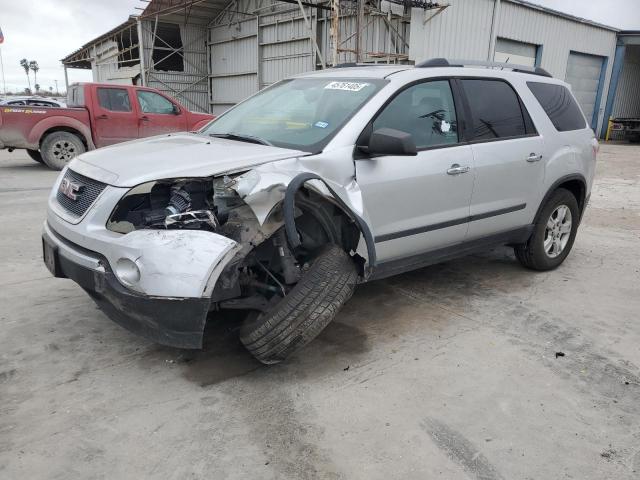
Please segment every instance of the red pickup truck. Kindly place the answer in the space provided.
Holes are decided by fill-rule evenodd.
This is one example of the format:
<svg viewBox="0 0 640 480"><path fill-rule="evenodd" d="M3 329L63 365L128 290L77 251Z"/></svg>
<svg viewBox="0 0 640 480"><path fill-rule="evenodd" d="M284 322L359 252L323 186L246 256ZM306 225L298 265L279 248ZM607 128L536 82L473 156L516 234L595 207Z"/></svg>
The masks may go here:
<svg viewBox="0 0 640 480"><path fill-rule="evenodd" d="M121 142L170 132L198 130L215 117L211 115L191 112L171 98L154 89L136 86L90 83L80 83L70 85L67 98L68 108L27 107L21 106L0 106L0 149L26 149L33 160L44 163L52 169L60 170L75 156L89 150Z"/></svg>

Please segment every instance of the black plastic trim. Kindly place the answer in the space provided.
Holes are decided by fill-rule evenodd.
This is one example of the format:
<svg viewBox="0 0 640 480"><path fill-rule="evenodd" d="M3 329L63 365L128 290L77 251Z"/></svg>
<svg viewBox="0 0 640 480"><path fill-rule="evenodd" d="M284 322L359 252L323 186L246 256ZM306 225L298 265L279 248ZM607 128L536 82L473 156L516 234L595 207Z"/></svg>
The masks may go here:
<svg viewBox="0 0 640 480"><path fill-rule="evenodd" d="M78 264L59 254L55 243L46 232L41 239L53 249L55 260L55 276L59 278L70 278L87 292L100 308L111 320L130 331L159 344L180 348L202 348L204 329L211 301L211 298L174 298L149 296L129 290L120 284L105 258L96 252L91 252L91 256L100 259L105 271L93 270ZM89 252L83 248L82 253Z"/></svg>
<svg viewBox="0 0 640 480"><path fill-rule="evenodd" d="M376 258L375 241L367 223L348 206L327 183L324 179L313 173L306 172L299 174L293 178L287 187L283 203L283 214L287 239L292 249L297 249L301 244L295 223L295 195L305 182L312 180L318 180L324 183L324 184L340 207L355 221L361 232L365 240L368 252L368 260L370 269L376 265Z"/></svg>
<svg viewBox="0 0 640 480"><path fill-rule="evenodd" d="M516 229L473 240L463 242L442 248L400 259L380 263L373 271L367 281L377 280L449 260L467 255L499 245L512 244L519 244L526 243L530 237L534 229L534 225L529 225Z"/></svg>
<svg viewBox="0 0 640 480"><path fill-rule="evenodd" d="M553 183L547 191L542 200L537 210L534 222L536 222L542 210L546 204L548 200L555 190L562 184L569 181L576 180L580 181L582 183L583 193L586 196L587 188L587 184L586 180L584 176L580 174L571 174L561 177ZM581 198L576 199L579 205L581 205L581 218L584 211L587 205L585 199L586 197Z"/></svg>
<svg viewBox="0 0 640 480"><path fill-rule="evenodd" d="M405 230L381 235L375 237L375 242L379 243L400 238L424 233L436 230L467 223L513 212L525 209L526 207L526 203L483 213L449 221Z"/></svg>

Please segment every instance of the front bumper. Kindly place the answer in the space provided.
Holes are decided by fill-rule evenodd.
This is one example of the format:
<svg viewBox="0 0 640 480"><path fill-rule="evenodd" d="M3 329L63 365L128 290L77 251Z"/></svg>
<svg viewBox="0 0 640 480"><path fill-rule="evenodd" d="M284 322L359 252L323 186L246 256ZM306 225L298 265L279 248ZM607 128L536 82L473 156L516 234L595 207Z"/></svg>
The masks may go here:
<svg viewBox="0 0 640 480"><path fill-rule="evenodd" d="M94 252L89 252L80 247L66 244L49 229L45 229L42 236L43 248L49 247L49 252L53 252L54 259L48 261L53 264L52 273L59 278L70 278L83 288L110 319L130 331L159 344L181 348L201 348L204 329L210 305L210 298L188 298L154 297L134 292L122 286L104 258ZM85 259L71 258L68 251L74 248ZM88 262L95 262L94 268L87 266Z"/></svg>

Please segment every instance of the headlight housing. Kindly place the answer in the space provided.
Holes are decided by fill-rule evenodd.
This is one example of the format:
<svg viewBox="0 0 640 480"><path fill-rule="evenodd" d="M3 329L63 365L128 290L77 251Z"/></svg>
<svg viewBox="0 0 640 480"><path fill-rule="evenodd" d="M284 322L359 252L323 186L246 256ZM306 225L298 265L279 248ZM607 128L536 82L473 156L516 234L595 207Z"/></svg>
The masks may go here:
<svg viewBox="0 0 640 480"><path fill-rule="evenodd" d="M215 231L220 226L219 215L224 216L234 202L241 202L235 191L228 187L232 181L229 177L220 178L178 179L161 180L145 183L132 188L118 203L107 222L107 230L125 234L138 229L191 229Z"/></svg>

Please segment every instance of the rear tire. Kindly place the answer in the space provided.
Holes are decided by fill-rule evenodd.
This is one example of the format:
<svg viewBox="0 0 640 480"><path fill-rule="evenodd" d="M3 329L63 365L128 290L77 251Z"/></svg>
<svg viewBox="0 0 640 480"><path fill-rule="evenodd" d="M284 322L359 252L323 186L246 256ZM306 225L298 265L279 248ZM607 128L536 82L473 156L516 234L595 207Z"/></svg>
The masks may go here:
<svg viewBox="0 0 640 480"><path fill-rule="evenodd" d="M37 162L43 164L43 159L39 151L37 150L32 150L28 149L27 152L28 154L31 158L32 159Z"/></svg>
<svg viewBox="0 0 640 480"><path fill-rule="evenodd" d="M327 245L321 249L292 290L269 310L245 321L240 330L240 339L249 352L261 362L267 364L279 363L315 338L333 319L341 307L352 296L358 277L356 265L349 255L336 245Z"/></svg>
<svg viewBox="0 0 640 480"><path fill-rule="evenodd" d="M580 212L576 198L571 192L560 187L550 197L537 218L533 232L527 243L515 246L514 249L516 257L522 265L533 270L544 271L555 269L563 262L570 252L576 236L580 218Z"/></svg>
<svg viewBox="0 0 640 480"><path fill-rule="evenodd" d="M47 135L42 142L40 151L44 162L48 167L54 170L60 170L66 166L66 164L78 155L85 152L86 148L82 140L76 135L72 133L64 131L57 131Z"/></svg>

